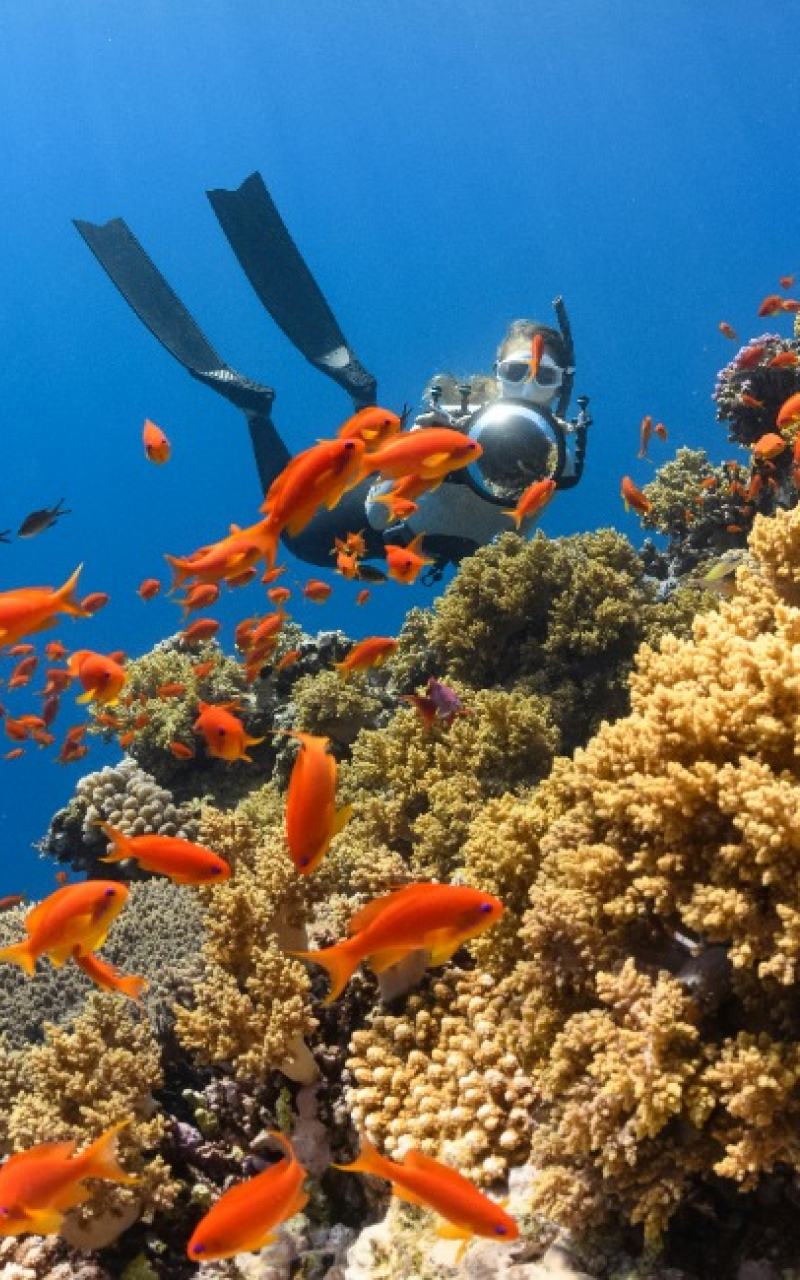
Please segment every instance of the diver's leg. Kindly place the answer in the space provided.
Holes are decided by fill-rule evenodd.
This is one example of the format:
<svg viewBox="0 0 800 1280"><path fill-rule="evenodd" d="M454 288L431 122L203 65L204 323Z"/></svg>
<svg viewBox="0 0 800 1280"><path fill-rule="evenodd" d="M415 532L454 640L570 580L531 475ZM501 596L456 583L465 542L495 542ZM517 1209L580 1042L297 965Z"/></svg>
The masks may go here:
<svg viewBox="0 0 800 1280"><path fill-rule="evenodd" d="M356 409L376 402L376 380L361 365L346 340L324 296L290 235L259 174L254 172L237 190L216 189L206 193L227 238L259 299L292 342L310 362L344 388L352 398Z"/></svg>
<svg viewBox="0 0 800 1280"><path fill-rule="evenodd" d="M193 318L122 219L113 219L102 226L75 219L75 226L119 291L153 335L195 378L213 389L246 414L262 488L265 492L289 460L290 453L270 419L275 392L267 386L249 380L226 365L208 341Z"/></svg>
<svg viewBox="0 0 800 1280"><path fill-rule="evenodd" d="M383 536L369 525L364 511L367 493L374 482L374 476L368 478L349 491L332 510L321 509L302 532L294 537L284 535L283 540L288 550L299 559L314 564L334 569L335 538L345 539L347 533L362 532L366 543L366 558L383 558L385 553Z"/></svg>

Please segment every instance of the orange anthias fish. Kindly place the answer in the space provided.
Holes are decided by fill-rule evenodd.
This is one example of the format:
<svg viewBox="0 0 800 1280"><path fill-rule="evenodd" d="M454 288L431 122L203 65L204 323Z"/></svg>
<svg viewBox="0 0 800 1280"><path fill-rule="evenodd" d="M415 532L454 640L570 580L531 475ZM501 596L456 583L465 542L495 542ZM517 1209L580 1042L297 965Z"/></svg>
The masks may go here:
<svg viewBox="0 0 800 1280"><path fill-rule="evenodd" d="M776 425L780 427L791 426L800 422L800 393L795 393L784 402L779 411L776 420Z"/></svg>
<svg viewBox="0 0 800 1280"><path fill-rule="evenodd" d="M502 903L491 894L463 885L416 883L396 890L370 903L355 914L349 922L348 931L352 936L335 946L312 952L292 952L292 954L321 965L330 973L331 989L324 1003L329 1004L341 994L358 965L367 957L375 973L380 973L398 962L411 951L423 949L430 951L429 967L437 967L447 962L464 942L481 934L500 918L504 910Z"/></svg>
<svg viewBox="0 0 800 1280"><path fill-rule="evenodd" d="M136 860L142 869L167 875L176 884L193 884L222 883L230 878L230 866L221 856L206 848L183 838L153 834L129 836L105 822L98 822L101 828L113 845L113 852L99 860L108 863L114 863L130 859Z"/></svg>
<svg viewBox="0 0 800 1280"><path fill-rule="evenodd" d="M248 746L259 744L264 738L248 736L242 721L231 712L239 707L239 703L209 704L202 701L198 704L200 713L194 724L194 730L204 737L208 754L230 762L241 759L251 762L252 758L245 753Z"/></svg>
<svg viewBox="0 0 800 1280"><path fill-rule="evenodd" d="M531 340L530 371L526 381L530 382L535 381L544 351L545 347L544 336L540 333L536 333Z"/></svg>
<svg viewBox="0 0 800 1280"><path fill-rule="evenodd" d="M244 529L234 525L227 536L187 557L176 557L166 553L165 558L173 570L172 592L192 577L202 582L215 582L228 579L252 567L261 559L274 558L275 538L266 521L262 520Z"/></svg>
<svg viewBox="0 0 800 1280"><path fill-rule="evenodd" d="M91 1199L94 1191L81 1185L88 1179L101 1179L125 1185L135 1185L140 1179L123 1171L116 1158L116 1136L130 1121L123 1121L108 1129L82 1153L76 1154L77 1140L41 1144L10 1156L0 1169L0 1236L14 1236L29 1233L46 1236L59 1233L68 1211Z"/></svg>
<svg viewBox="0 0 800 1280"><path fill-rule="evenodd" d="M653 426L653 421L652 416L648 414L642 418L640 429L640 448L637 457L641 459L646 457L648 445L652 434Z"/></svg>
<svg viewBox="0 0 800 1280"><path fill-rule="evenodd" d="M165 433L154 423L146 418L143 428L143 442L145 454L149 461L159 465L166 463L169 459L171 454L171 445Z"/></svg>
<svg viewBox="0 0 800 1280"><path fill-rule="evenodd" d="M518 530L523 520L534 516L548 504L556 489L556 482L550 478L535 482L527 487L521 495L514 509L504 510L503 514L507 515L514 520L515 525Z"/></svg>
<svg viewBox="0 0 800 1280"><path fill-rule="evenodd" d="M149 985L144 977L136 975L125 975L108 962L92 953L81 955L77 947L73 952L74 961L100 989L120 992L141 1005L142 993Z"/></svg>
<svg viewBox="0 0 800 1280"><path fill-rule="evenodd" d="M769 295L764 298L759 307L757 313L759 317L765 317L774 315L783 310L784 300L778 295Z"/></svg>
<svg viewBox="0 0 800 1280"><path fill-rule="evenodd" d="M29 976L33 976L37 959L46 954L56 968L69 960L76 946L83 955L102 946L112 922L122 909L128 897L128 887L116 881L90 880L61 887L28 912L25 920L26 940L0 950L0 959L18 964Z"/></svg>
<svg viewBox="0 0 800 1280"><path fill-rule="evenodd" d="M421 533L415 536L407 546L387 544L385 548L385 554L388 577L399 583L407 585L412 585L424 567L435 563L435 559L422 554L422 544L425 534Z"/></svg>
<svg viewBox="0 0 800 1280"><path fill-rule="evenodd" d="M225 1192L198 1224L187 1246L187 1254L194 1263L232 1257L238 1253L259 1251L274 1240L273 1229L303 1209L309 1199L302 1186L306 1172L296 1158L290 1142L281 1133L271 1132L271 1136L281 1144L286 1158L252 1178L231 1188Z"/></svg>
<svg viewBox="0 0 800 1280"><path fill-rule="evenodd" d="M378 450L365 456L361 476L377 472L385 479L397 479L411 474L432 487L439 483L449 472L468 466L481 456L482 449L479 443L463 433L450 428L428 427L400 434Z"/></svg>
<svg viewBox="0 0 800 1280"><path fill-rule="evenodd" d="M446 1220L437 1230L440 1237L463 1241L455 1258L459 1262L474 1235L509 1242L518 1238L519 1230L516 1222L503 1207L478 1190L472 1182L452 1168L415 1150L406 1151L401 1164L382 1156L362 1134L360 1141L360 1155L353 1163L332 1166L344 1172L362 1172L391 1181L394 1195L401 1200L432 1209Z"/></svg>
<svg viewBox="0 0 800 1280"><path fill-rule="evenodd" d="M382 666L397 646L398 640L387 637L369 637L356 644L344 660L333 664L335 668L339 670L341 676L345 679L354 671L364 671L374 666Z"/></svg>
<svg viewBox="0 0 800 1280"><path fill-rule="evenodd" d="M798 354L794 351L786 350L777 354L766 362L766 368L789 368L798 365Z"/></svg>
<svg viewBox="0 0 800 1280"><path fill-rule="evenodd" d="M732 326L727 321L720 321L718 327L720 332L727 338L735 341L738 340L738 336Z"/></svg>
<svg viewBox="0 0 800 1280"><path fill-rule="evenodd" d="M0 649L12 645L23 637L45 629L53 624L57 614L63 613L76 617L87 616L81 608L76 592L81 565L59 589L44 587L20 588L0 593Z"/></svg>
<svg viewBox="0 0 800 1280"><path fill-rule="evenodd" d="M337 770L336 760L327 750L329 743L327 738L299 731L285 731L300 742L300 748L294 762L288 788L286 814L286 832L290 853L296 869L303 875L311 874L319 864L334 837L342 831L351 814L351 806L345 806L337 811L335 805Z"/></svg>
<svg viewBox="0 0 800 1280"><path fill-rule="evenodd" d="M80 600L80 606L85 614L94 614L104 607L109 603L110 597L107 593L101 592L94 592L89 594Z"/></svg>
<svg viewBox="0 0 800 1280"><path fill-rule="evenodd" d="M630 477L624 475L621 486L621 495L627 511L631 507L636 513L641 515L648 514L652 509L652 505L641 490L636 487Z"/></svg>
<svg viewBox="0 0 800 1280"><path fill-rule="evenodd" d="M378 406L368 406L358 411L344 422L337 432L337 437L341 439L358 438L364 442L368 450L376 449L386 440L402 431L403 420L400 416Z"/></svg>
<svg viewBox="0 0 800 1280"><path fill-rule="evenodd" d="M119 700L119 694L127 679L124 667L110 656L101 654L90 650L77 650L70 656L67 666L70 675L77 678L85 691L75 700L81 703L93 701L107 705L115 705Z"/></svg>
<svg viewBox="0 0 800 1280"><path fill-rule="evenodd" d="M779 284L785 291L792 287L795 279L795 275L786 275L779 278Z"/></svg>
<svg viewBox="0 0 800 1280"><path fill-rule="evenodd" d="M147 578L143 580L138 589L138 593L143 601L148 601L158 595L161 589L161 582L157 579L151 578Z"/></svg>
<svg viewBox="0 0 800 1280"><path fill-rule="evenodd" d="M311 602L320 604L325 602L332 593L333 589L331 585L323 580L313 578L306 581L302 589L302 593L305 598Z"/></svg>
<svg viewBox="0 0 800 1280"><path fill-rule="evenodd" d="M767 460L778 456L788 448L788 442L778 433L770 432L760 437L753 446L753 457L758 460Z"/></svg>
<svg viewBox="0 0 800 1280"><path fill-rule="evenodd" d="M306 526L319 506L334 507L345 493L361 480L361 465L365 450L364 441L356 436L333 440L322 440L292 459L272 483L261 508L266 514L274 539L273 546L277 548L277 538L284 529L293 537Z"/></svg>

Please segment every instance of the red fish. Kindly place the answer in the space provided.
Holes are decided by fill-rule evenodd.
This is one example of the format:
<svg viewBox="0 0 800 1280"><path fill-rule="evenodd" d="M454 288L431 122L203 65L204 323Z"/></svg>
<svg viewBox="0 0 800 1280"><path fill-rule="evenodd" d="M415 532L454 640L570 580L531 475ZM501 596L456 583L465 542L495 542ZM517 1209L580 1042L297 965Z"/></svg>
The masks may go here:
<svg viewBox="0 0 800 1280"><path fill-rule="evenodd" d="M788 290L793 284L795 279L795 275L786 275L779 278L779 284L784 290Z"/></svg>
<svg viewBox="0 0 800 1280"><path fill-rule="evenodd" d="M376 406L368 406L355 413L337 430L337 437L341 439L350 438L358 438L364 442L368 450L374 449L402 430L403 419L390 411Z"/></svg>
<svg viewBox="0 0 800 1280"><path fill-rule="evenodd" d="M736 368L742 370L748 370L757 367L767 349L762 343L754 346L749 346L742 349L735 359Z"/></svg>
<svg viewBox="0 0 800 1280"><path fill-rule="evenodd" d="M286 821L287 840L294 865L301 874L308 875L316 869L328 848L333 837L342 831L350 816L351 805L336 810L335 801L337 767L335 759L328 751L329 739L298 731L285 731L300 742L300 748L294 761L287 794Z"/></svg>
<svg viewBox="0 0 800 1280"><path fill-rule="evenodd" d="M772 432L762 435L753 446L753 455L755 459L760 460L771 459L780 455L788 446L787 442L781 435Z"/></svg>
<svg viewBox="0 0 800 1280"><path fill-rule="evenodd" d="M161 584L159 580L154 578L147 578L143 580L138 589L138 593L144 602L150 600L160 593L161 589Z"/></svg>
<svg viewBox="0 0 800 1280"><path fill-rule="evenodd" d="M766 362L766 368L789 368L798 365L798 355L793 351L787 350L779 353Z"/></svg>
<svg viewBox="0 0 800 1280"><path fill-rule="evenodd" d="M81 609L88 615L93 615L109 603L110 597L107 593L101 592L95 592L87 595L80 602Z"/></svg>
<svg viewBox="0 0 800 1280"><path fill-rule="evenodd" d="M263 741L263 737L253 737L247 734L242 721L232 713L233 709L238 709L239 703L209 704L202 701L198 704L200 713L194 724L195 731L203 736L209 755L231 762L241 759L251 762L252 758L245 753L248 746L257 744Z"/></svg>
<svg viewBox="0 0 800 1280"><path fill-rule="evenodd" d="M38 664L38 657L34 654L21 659L16 665L11 674L8 680L8 689L12 688L21 687L29 683L35 671Z"/></svg>
<svg viewBox="0 0 800 1280"><path fill-rule="evenodd" d="M177 741L171 741L169 745L169 749L173 756L179 759L193 759L195 754L191 747Z"/></svg>
<svg viewBox="0 0 800 1280"><path fill-rule="evenodd" d="M321 441L291 460L271 485L261 508L267 515L273 539L270 563L274 562L278 536L284 529L293 537L306 526L318 508L323 505L330 509L334 507L345 493L355 486L361 478L361 465L365 450L364 440L354 436L349 438Z"/></svg>
<svg viewBox="0 0 800 1280"><path fill-rule="evenodd" d="M32 978L38 957L46 954L54 966L59 967L68 960L77 946L81 954L99 949L103 945L112 922L122 909L128 897L127 886L115 881L90 880L62 887L29 911L25 920L26 940L0 950L0 959L17 964Z"/></svg>
<svg viewBox="0 0 800 1280"><path fill-rule="evenodd" d="M738 340L738 336L732 326L727 321L720 321L718 327L723 336L734 341Z"/></svg>
<svg viewBox="0 0 800 1280"><path fill-rule="evenodd" d="M627 511L630 507L638 514L642 515L647 514L652 510L652 504L646 497L642 491L636 487L629 476L624 476L621 485L621 495Z"/></svg>
<svg viewBox="0 0 800 1280"><path fill-rule="evenodd" d="M171 453L170 443L164 432L154 423L146 418L143 428L143 442L145 454L148 460L158 465L164 464L169 460Z"/></svg>
<svg viewBox="0 0 800 1280"><path fill-rule="evenodd" d="M445 1219L436 1232L441 1238L462 1240L456 1257L458 1263L474 1235L510 1242L518 1238L519 1230L516 1222L503 1207L478 1190L472 1182L452 1168L414 1149L406 1152L399 1164L380 1155L374 1146L362 1135L359 1156L352 1164L332 1166L344 1172L362 1172L389 1180L397 1198L432 1209Z"/></svg>
<svg viewBox="0 0 800 1280"><path fill-rule="evenodd" d="M341 676L345 679L354 671L364 671L374 666L382 666L397 646L398 640L390 638L374 636L365 639L356 644L344 660L333 664L335 668L339 670Z"/></svg>
<svg viewBox="0 0 800 1280"><path fill-rule="evenodd" d="M252 1178L236 1185L225 1192L198 1224L187 1245L187 1254L194 1263L232 1257L240 1253L260 1250L274 1241L273 1229L303 1209L309 1199L302 1186L306 1172L296 1159L290 1142L281 1133L273 1132L271 1136L282 1145L286 1158Z"/></svg>
<svg viewBox="0 0 800 1280"><path fill-rule="evenodd" d="M302 595L311 602L320 604L325 602L332 593L333 589L331 585L322 580L316 579L309 579L302 588Z"/></svg>
<svg viewBox="0 0 800 1280"><path fill-rule="evenodd" d="M219 632L221 625L219 621L208 618L203 618L195 620L184 629L182 633L183 643L191 647L212 638Z"/></svg>
<svg viewBox="0 0 800 1280"><path fill-rule="evenodd" d="M464 942L481 934L500 918L504 910L502 903L490 894L468 886L420 883L408 885L370 903L355 914L350 921L348 931L352 936L335 946L318 951L291 953L325 967L331 978L331 989L324 1003L329 1004L341 994L358 965L368 957L375 973L381 973L412 951L423 949L430 952L429 967L437 967L446 963Z"/></svg>
<svg viewBox="0 0 800 1280"><path fill-rule="evenodd" d="M98 822L101 828L113 845L113 852L101 858L102 863L115 863L129 859L136 860L142 869L167 875L175 884L188 884L222 883L230 878L230 866L225 860L213 851L183 838L153 834L129 836L105 822Z"/></svg>
<svg viewBox="0 0 800 1280"><path fill-rule="evenodd" d="M449 428L427 427L415 431L405 432L391 440L380 449L364 457L362 476L376 472L386 479L397 479L412 474L433 488L451 471L468 466L481 456L482 449L479 443L461 432Z"/></svg>
<svg viewBox="0 0 800 1280"><path fill-rule="evenodd" d="M667 442L668 434L667 429L662 422L658 422L654 425L653 432L661 442Z"/></svg>
<svg viewBox="0 0 800 1280"><path fill-rule="evenodd" d="M261 558L274 559L275 536L267 521L260 521L244 529L234 525L227 536L187 557L164 556L173 569L172 591L176 590L185 581L192 578L205 582L227 580L254 566Z"/></svg>
<svg viewBox="0 0 800 1280"><path fill-rule="evenodd" d="M116 1136L130 1121L124 1121L110 1127L85 1150L77 1155L77 1140L43 1143L10 1156L0 1169L0 1236L14 1236L28 1233L43 1236L59 1233L68 1212L92 1198L94 1191L82 1185L89 1179L100 1179L124 1185L135 1185L140 1179L126 1173L118 1163L116 1152Z"/></svg>
<svg viewBox="0 0 800 1280"><path fill-rule="evenodd" d="M783 310L784 304L784 300L778 295L769 295L764 298L759 307L757 313L759 317L766 317L774 315Z"/></svg>
<svg viewBox="0 0 800 1280"><path fill-rule="evenodd" d="M370 597L370 591L367 587L358 592L354 603L358 606L362 606L366 604Z"/></svg>
<svg viewBox="0 0 800 1280"><path fill-rule="evenodd" d="M760 409L764 407L764 402L760 400L748 393L744 392L740 394L740 399L743 404L751 408Z"/></svg>
<svg viewBox="0 0 800 1280"><path fill-rule="evenodd" d="M11 894L0 898L0 911L5 911L10 909L25 902L26 898L26 894Z"/></svg>
<svg viewBox="0 0 800 1280"><path fill-rule="evenodd" d="M526 381L530 382L535 381L544 351L545 346L543 334L537 332L532 339L529 365L530 369L529 375Z"/></svg>
<svg viewBox="0 0 800 1280"><path fill-rule="evenodd" d="M504 510L503 514L507 515L514 520L516 528L519 529L523 520L533 517L546 507L556 490L556 482L552 479L546 479L535 482L527 487L521 495L514 509Z"/></svg>
<svg viewBox="0 0 800 1280"><path fill-rule="evenodd" d="M199 582L188 590L182 602L183 614L185 618L191 612L211 606L219 599L220 591L218 583L214 582Z"/></svg>
<svg viewBox="0 0 800 1280"><path fill-rule="evenodd" d="M640 446L637 458L645 458L647 455L647 449L652 434L653 424L653 420L651 415L645 415L642 419L640 429Z"/></svg>
<svg viewBox="0 0 800 1280"><path fill-rule="evenodd" d="M68 672L77 679L85 691L76 700L81 703L91 701L108 705L115 705L119 700L119 695L127 679L124 667L109 655L105 655L89 650L78 650L71 655L68 664Z"/></svg>

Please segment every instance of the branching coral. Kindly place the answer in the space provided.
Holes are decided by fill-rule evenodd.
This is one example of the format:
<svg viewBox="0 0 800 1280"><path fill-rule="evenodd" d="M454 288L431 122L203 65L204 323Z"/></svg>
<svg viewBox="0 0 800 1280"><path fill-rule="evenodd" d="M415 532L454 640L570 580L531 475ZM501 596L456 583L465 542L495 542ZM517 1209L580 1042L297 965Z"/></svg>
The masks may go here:
<svg viewBox="0 0 800 1280"><path fill-rule="evenodd" d="M193 1008L176 1007L176 1031L181 1042L207 1064L230 1063L238 1079L258 1079L271 1070L281 1070L292 1078L307 1081L315 1075L314 1062L304 1040L317 1024L311 1012L310 983L303 965L284 954L280 947L301 949L305 941L303 887L281 841L264 838L245 816L204 810L201 837L231 862L235 874L227 883L205 890L207 940L203 950L204 976L196 988Z"/></svg>
<svg viewBox="0 0 800 1280"><path fill-rule="evenodd" d="M162 1083L159 1048L145 1021L132 1015L127 1003L115 995L92 994L86 1008L71 1029L47 1025L45 1043L15 1055L10 1066L20 1087L5 1093L5 1150L20 1150L41 1142L77 1138L82 1144L123 1119L132 1121L119 1138L120 1156L125 1166L141 1179L133 1188L104 1184L88 1204L78 1210L71 1228L63 1233L73 1243L89 1249L113 1238L135 1218L172 1207L179 1189L158 1150L166 1131L166 1121L155 1105L152 1094ZM8 1083L9 1072L3 1069L4 1082Z"/></svg>
<svg viewBox="0 0 800 1280"><path fill-rule="evenodd" d="M417 615L402 632L397 659L398 670L416 672L428 662L425 674L460 680L473 689L499 687L543 695L551 700L553 719L561 732L564 750L586 740L603 718L613 718L627 708L625 684L637 646L657 627L665 606L657 602L655 585L646 580L643 565L630 543L612 529L550 541L539 533L529 543L513 534L504 535L463 563L457 576L434 606L425 628ZM672 605L668 625L686 632L695 602L685 601L681 610Z"/></svg>
<svg viewBox="0 0 800 1280"><path fill-rule="evenodd" d="M468 1170L480 1183L498 1182L512 1165L523 1163L530 1149L532 1084L522 1069L513 1048L514 1025L506 1022L503 998L498 999L495 982L489 974L450 969L427 979L424 989L410 996L403 1015L375 1012L368 1028L354 1033L347 1067L355 1083L346 1096L354 1120L382 1150L396 1158L411 1146Z"/></svg>
<svg viewBox="0 0 800 1280"><path fill-rule="evenodd" d="M748 1189L779 1161L799 1169L800 1155L794 1136L800 1104L800 1009L794 989L800 967L800 842L795 829L800 793L800 609L800 572L794 550L800 538L800 513L784 513L757 522L751 545L754 563L738 570L739 593L716 612L696 619L693 640L665 639L658 651L643 647L631 685L632 714L602 730L571 762L563 762L532 798L531 828L539 832L537 809L549 811L549 823L539 840L540 865L521 935L522 957L506 985L510 996L523 998L519 1046L525 1065L542 1069L546 1099L536 1145L553 1169L537 1194L539 1205L575 1221L575 1213L598 1217L616 1207L656 1236L693 1182L721 1175ZM728 965L708 964L705 984L687 969L693 953L698 964L721 953ZM528 836L521 826L519 844L526 852Z"/></svg>

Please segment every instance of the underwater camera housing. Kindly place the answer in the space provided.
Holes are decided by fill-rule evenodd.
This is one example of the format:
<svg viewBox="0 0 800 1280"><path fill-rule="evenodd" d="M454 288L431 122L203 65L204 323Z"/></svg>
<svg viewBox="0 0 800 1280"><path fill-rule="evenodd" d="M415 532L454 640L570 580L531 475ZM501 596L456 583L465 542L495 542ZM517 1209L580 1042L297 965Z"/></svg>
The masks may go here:
<svg viewBox="0 0 800 1280"><path fill-rule="evenodd" d="M467 434L482 446L482 456L462 472L464 480L483 500L504 507L516 502L527 487L540 480L552 478L560 488L568 458L564 428L550 411L521 399L504 398L490 402L475 413L468 423Z"/></svg>

